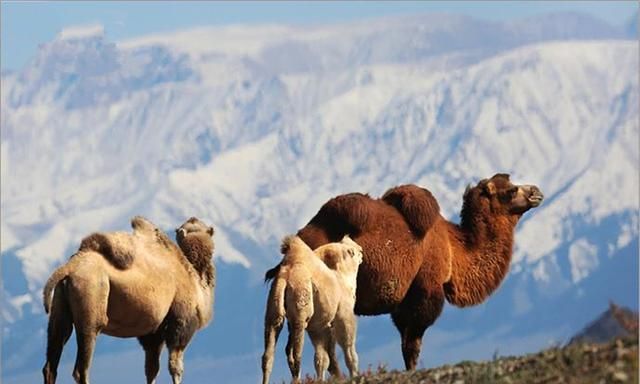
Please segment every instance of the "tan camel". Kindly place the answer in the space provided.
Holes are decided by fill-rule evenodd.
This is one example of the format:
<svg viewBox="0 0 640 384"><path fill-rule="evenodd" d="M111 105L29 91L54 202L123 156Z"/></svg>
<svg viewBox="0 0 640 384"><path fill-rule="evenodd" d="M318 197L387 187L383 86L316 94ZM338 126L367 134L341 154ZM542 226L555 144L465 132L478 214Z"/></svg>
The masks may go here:
<svg viewBox="0 0 640 384"><path fill-rule="evenodd" d="M373 199L367 195L356 193L337 196L325 203L307 225L298 231L298 236L313 249L348 235L361 245L364 251L364 260L358 274L355 312L359 315L374 315L389 313L401 336L402 351L406 369L415 369L425 331L440 315L445 299L454 305L463 307L483 302L499 285L509 268L513 247L515 228L522 215L542 202L544 194L534 185L512 185L507 174L497 174L489 179L481 180L475 187L468 187L464 194L460 223L455 225L440 215L438 203L429 191L414 185L404 185L390 189L379 199ZM339 374L339 369L332 359L329 369L333 374ZM267 272L267 277L276 276L280 267L276 267Z"/></svg>
<svg viewBox="0 0 640 384"><path fill-rule="evenodd" d="M283 241L281 249L283 254L282 267L274 279L269 294L265 317L265 351L262 358L263 384L267 384L272 370L275 345L286 316L288 324L289 337L286 349L287 358L294 383L300 379L300 368L305 328L311 338L315 351L315 367L317 378L322 380L331 360L335 361L335 340L339 343L344 352L346 363L351 375L355 376L358 371L358 357L355 349L356 329L356 320L354 312L357 270L362 260L362 248L346 235L339 243L330 243L312 251L298 236L288 236Z"/></svg>
<svg viewBox="0 0 640 384"><path fill-rule="evenodd" d="M215 279L215 272L212 262L214 229L195 218L191 218L175 231L180 249L160 230L150 222L140 217L132 219L133 234L118 232L93 234L83 240L80 248L68 262L54 271L44 287L43 294L45 311L49 313L47 359L43 371L45 384L55 383L58 365L63 348L75 326L78 349L73 375L77 383L88 383L90 367L97 335L101 333L118 337L137 337L145 351L145 372L148 383L154 383L159 369L159 357L165 342L169 351L169 369L174 383L180 383L183 375L183 353L195 331L207 325L212 316Z"/></svg>

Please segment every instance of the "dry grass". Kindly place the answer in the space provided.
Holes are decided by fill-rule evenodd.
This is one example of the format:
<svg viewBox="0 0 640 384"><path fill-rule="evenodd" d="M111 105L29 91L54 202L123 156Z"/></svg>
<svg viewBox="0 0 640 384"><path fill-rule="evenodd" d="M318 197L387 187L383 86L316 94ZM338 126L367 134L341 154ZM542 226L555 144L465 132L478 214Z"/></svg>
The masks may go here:
<svg viewBox="0 0 640 384"><path fill-rule="evenodd" d="M330 380L329 383L342 384L342 383L367 384L387 383L398 384L460 384L475 383L479 384L500 383L510 384L523 383L542 384L550 383L583 384L618 383L638 383L638 341L637 337L614 340L605 344L581 344L550 348L537 353L523 356L503 357L494 357L493 361L479 362L463 362L431 369L408 372L388 371L387 367L382 365L375 368L369 367L359 376L353 379ZM316 382L308 375L302 382L309 384Z"/></svg>

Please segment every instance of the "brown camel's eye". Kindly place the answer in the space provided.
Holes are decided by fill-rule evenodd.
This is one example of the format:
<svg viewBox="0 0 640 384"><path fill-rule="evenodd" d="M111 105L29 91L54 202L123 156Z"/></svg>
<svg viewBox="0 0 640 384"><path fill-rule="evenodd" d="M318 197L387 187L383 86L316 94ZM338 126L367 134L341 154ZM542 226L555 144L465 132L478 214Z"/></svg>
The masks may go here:
<svg viewBox="0 0 640 384"><path fill-rule="evenodd" d="M513 187L509 189L508 192L511 197L515 197L515 195L516 195L518 191L518 187Z"/></svg>

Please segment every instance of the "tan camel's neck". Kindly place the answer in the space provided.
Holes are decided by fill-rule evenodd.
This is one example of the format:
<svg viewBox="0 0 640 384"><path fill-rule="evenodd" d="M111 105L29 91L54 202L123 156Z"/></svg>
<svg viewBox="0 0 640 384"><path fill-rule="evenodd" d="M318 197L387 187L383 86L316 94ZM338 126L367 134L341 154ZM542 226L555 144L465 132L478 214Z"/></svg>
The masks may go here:
<svg viewBox="0 0 640 384"><path fill-rule="evenodd" d="M206 287L213 287L215 284L215 270L211 260L213 252L213 244L206 234L190 235L179 241L179 245L188 262L198 275Z"/></svg>
<svg viewBox="0 0 640 384"><path fill-rule="evenodd" d="M515 227L518 218L500 215L491 215L486 213L463 217L459 225L449 223L449 239L452 251L452 267L451 280L444 285L446 298L450 303L461 307L478 304L485 300L499 285L506 275L511 259Z"/></svg>

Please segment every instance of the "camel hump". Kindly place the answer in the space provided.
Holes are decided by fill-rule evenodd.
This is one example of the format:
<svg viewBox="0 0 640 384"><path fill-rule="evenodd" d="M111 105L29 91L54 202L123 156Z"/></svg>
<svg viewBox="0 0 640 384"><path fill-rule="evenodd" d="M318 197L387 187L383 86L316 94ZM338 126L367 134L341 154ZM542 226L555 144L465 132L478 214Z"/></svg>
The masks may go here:
<svg viewBox="0 0 640 384"><path fill-rule="evenodd" d="M280 250L281 254L285 257L279 264L272 268L266 271L264 279L265 283L275 278L278 274L281 268L283 261L286 259L286 255L293 251L301 249L305 251L313 252L305 242L298 236L292 234L284 237L281 243Z"/></svg>
<svg viewBox="0 0 640 384"><path fill-rule="evenodd" d="M141 216L134 216L131 220L131 226L134 232L134 234L138 233L145 234L153 234L157 228L155 224L145 218Z"/></svg>
<svg viewBox="0 0 640 384"><path fill-rule="evenodd" d="M283 238L283 239L281 243L281 247L280 248L281 254L286 255L292 248L297 247L308 247L301 238L296 235L288 235Z"/></svg>
<svg viewBox="0 0 640 384"><path fill-rule="evenodd" d="M419 238L424 237L427 232L433 225L439 216L440 209L437 201L431 193L426 189L413 185L402 185L390 189L382 196L382 200L391 205L401 213L414 235Z"/></svg>
<svg viewBox="0 0 640 384"><path fill-rule="evenodd" d="M284 255L288 253L291 246L291 244L294 240L296 236L290 235L289 235L284 237L281 243L280 250L281 254Z"/></svg>
<svg viewBox="0 0 640 384"><path fill-rule="evenodd" d="M154 223L142 216L136 215L131 220L131 225L134 235L141 235L146 238L154 241L170 251L174 252L179 249L171 240L164 231L159 228Z"/></svg>
<svg viewBox="0 0 640 384"><path fill-rule="evenodd" d="M360 193L350 193L334 197L322 206L317 214L311 221L312 224L318 224L333 233L335 232L337 239L334 241L339 241L344 234L355 235L361 232L370 217L370 208L369 204L372 200L368 195Z"/></svg>
<svg viewBox="0 0 640 384"><path fill-rule="evenodd" d="M116 232L110 233L102 233L98 232L90 235L83 239L78 251L94 251L100 253L118 269L128 269L133 262L134 256L134 247L130 235Z"/></svg>

